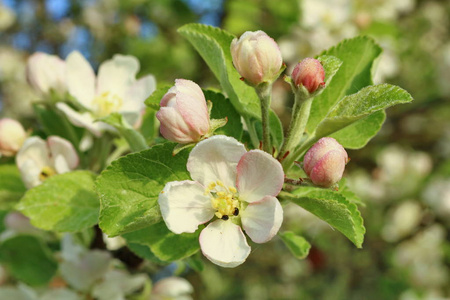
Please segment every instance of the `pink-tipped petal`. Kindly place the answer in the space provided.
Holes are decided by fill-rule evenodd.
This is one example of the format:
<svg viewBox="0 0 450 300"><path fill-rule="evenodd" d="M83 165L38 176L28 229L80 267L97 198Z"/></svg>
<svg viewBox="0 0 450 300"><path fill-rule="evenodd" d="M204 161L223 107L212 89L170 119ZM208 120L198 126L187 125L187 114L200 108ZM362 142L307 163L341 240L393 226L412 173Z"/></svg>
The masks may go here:
<svg viewBox="0 0 450 300"><path fill-rule="evenodd" d="M212 262L222 267L233 268L243 263L250 253L251 249L247 242L244 234L239 226L230 221L216 220L208 225L201 233L199 238L200 242L200 246L203 254L206 257Z"/></svg>
<svg viewBox="0 0 450 300"><path fill-rule="evenodd" d="M242 156L237 166L237 187L240 199L250 203L261 200L264 196L277 196L281 189L284 181L284 174L283 169L279 161L274 158L266 152L259 150L251 150Z"/></svg>
<svg viewBox="0 0 450 300"><path fill-rule="evenodd" d="M244 145L233 138L222 135L217 135L200 142L194 147L189 156L187 164L187 168L190 173L192 179L197 181L206 186L212 182L221 181L227 186L235 186L236 180L236 168L239 161L246 152Z"/></svg>
<svg viewBox="0 0 450 300"><path fill-rule="evenodd" d="M342 177L344 170L345 170L346 160L342 158L342 153L338 150L332 150L325 154L314 166L309 175L314 184L325 187L329 187L338 182Z"/></svg>
<svg viewBox="0 0 450 300"><path fill-rule="evenodd" d="M256 243L264 243L272 239L277 233L283 221L283 210L277 198L270 196L266 196L260 201L249 204L245 210L241 214L242 226L249 237Z"/></svg>
<svg viewBox="0 0 450 300"><path fill-rule="evenodd" d="M196 182L192 181L174 181L166 184L166 185L159 195L158 200L160 207L162 216L168 228L174 233L179 234L187 232L191 233L195 232L200 224L203 224L210 220L214 215L215 211L211 205L211 201L209 196L204 195L205 189L203 186Z"/></svg>
<svg viewBox="0 0 450 300"><path fill-rule="evenodd" d="M156 116L161 123L160 130L161 134L167 139L174 142L183 143L189 143L199 141L201 136L195 132L190 130L189 126L185 122L180 114L175 108L169 107L161 107Z"/></svg>
<svg viewBox="0 0 450 300"><path fill-rule="evenodd" d="M319 160L328 152L332 150L337 150L341 152L344 157L348 158L347 154L344 148L333 138L329 137L324 137L326 138L322 138L311 147L305 155L303 163L303 167L306 173L309 175L312 169Z"/></svg>
<svg viewBox="0 0 450 300"><path fill-rule="evenodd" d="M77 153L75 149L72 144L68 141L64 139L57 136L50 136L47 140L48 145L53 163L56 166L55 162L57 157L62 157L66 163L68 168L71 170L75 169L79 163L79 158ZM62 173L61 171L57 173Z"/></svg>

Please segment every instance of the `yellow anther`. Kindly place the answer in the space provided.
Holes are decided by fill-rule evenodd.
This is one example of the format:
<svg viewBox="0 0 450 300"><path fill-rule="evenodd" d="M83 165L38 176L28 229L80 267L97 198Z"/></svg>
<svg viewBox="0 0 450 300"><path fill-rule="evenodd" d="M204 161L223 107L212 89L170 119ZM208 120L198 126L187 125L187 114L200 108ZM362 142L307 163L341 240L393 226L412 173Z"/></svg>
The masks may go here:
<svg viewBox="0 0 450 300"><path fill-rule="evenodd" d="M228 189L230 192L234 194L237 193L237 189L231 186L229 186Z"/></svg>
<svg viewBox="0 0 450 300"><path fill-rule="evenodd" d="M56 170L53 168L49 166L44 166L46 167L43 167L39 175L39 179L42 181L43 181L49 177L50 177L56 174Z"/></svg>
<svg viewBox="0 0 450 300"><path fill-rule="evenodd" d="M224 187L226 186L222 183L224 182L221 182L219 179L217 182L218 187L219 186Z"/></svg>

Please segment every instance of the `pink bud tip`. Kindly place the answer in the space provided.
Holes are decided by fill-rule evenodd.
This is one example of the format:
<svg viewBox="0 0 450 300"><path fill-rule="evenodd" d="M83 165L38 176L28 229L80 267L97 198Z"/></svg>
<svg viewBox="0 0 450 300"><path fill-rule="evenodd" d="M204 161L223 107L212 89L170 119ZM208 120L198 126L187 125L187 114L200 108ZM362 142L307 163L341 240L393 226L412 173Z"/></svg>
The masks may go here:
<svg viewBox="0 0 450 300"><path fill-rule="evenodd" d="M315 185L326 187L330 187L332 186L341 180L346 164L348 160L348 156L344 148L333 138L329 137L322 138L311 147L304 157L303 166L304 170Z"/></svg>
<svg viewBox="0 0 450 300"><path fill-rule="evenodd" d="M325 80L325 72L322 65L318 60L311 58L306 58L297 64L294 69L292 73L292 79L295 85L298 86L302 85L311 93L315 92L318 88L325 85L324 78Z"/></svg>

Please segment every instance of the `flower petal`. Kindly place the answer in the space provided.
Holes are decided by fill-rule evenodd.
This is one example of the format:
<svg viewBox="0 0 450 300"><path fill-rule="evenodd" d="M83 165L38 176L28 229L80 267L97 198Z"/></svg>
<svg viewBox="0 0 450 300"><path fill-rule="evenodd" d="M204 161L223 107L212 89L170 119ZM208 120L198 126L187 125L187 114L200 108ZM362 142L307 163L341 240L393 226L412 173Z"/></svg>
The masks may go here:
<svg viewBox="0 0 450 300"><path fill-rule="evenodd" d="M57 136L50 136L47 140L48 146L50 150L51 159L58 173L62 173L63 173L76 168L78 166L79 160L78 155L75 149L72 144L68 141L64 139ZM61 171L58 170L58 157L61 157L65 162L69 170Z"/></svg>
<svg viewBox="0 0 450 300"><path fill-rule="evenodd" d="M192 179L197 181L206 186L210 183L219 180L223 182L227 186L235 186L236 180L236 167L240 159L246 152L244 145L233 138L222 135L217 135L200 142L194 147L189 156L187 164L187 168L190 173Z"/></svg>
<svg viewBox="0 0 450 300"><path fill-rule="evenodd" d="M276 235L283 221L283 210L277 198L270 196L266 196L260 201L249 204L245 210L241 214L242 225L247 235L256 243L264 243L272 239L274 235Z"/></svg>
<svg viewBox="0 0 450 300"><path fill-rule="evenodd" d="M243 264L250 253L251 249L240 227L230 221L216 220L208 225L201 233L199 239L202 252L208 259L219 266L231 268Z"/></svg>
<svg viewBox="0 0 450 300"><path fill-rule="evenodd" d="M161 107L159 111L155 114L161 124L160 127L161 134L167 139L175 142L182 143L188 143L198 141L201 137L195 132L190 130L190 129L183 119L179 112L175 109L171 107Z"/></svg>
<svg viewBox="0 0 450 300"><path fill-rule="evenodd" d="M68 90L70 94L78 100L82 105L88 109L90 109L92 105L92 101L95 96L95 80L96 82L95 74L91 66L87 60L77 51L72 51L66 59L66 70Z"/></svg>
<svg viewBox="0 0 450 300"><path fill-rule="evenodd" d="M174 277L168 277L160 280L155 283L152 289L152 296L157 296L155 295L161 296L164 300L164 297L170 298L173 297L177 297L190 294L194 292L192 285L184 278L178 277L172 276Z"/></svg>
<svg viewBox="0 0 450 300"><path fill-rule="evenodd" d="M131 85L127 90L124 97L124 102L122 107L120 111L123 112L138 112L145 107L144 102L154 91L156 87L156 81L153 75L148 75L141 78Z"/></svg>
<svg viewBox="0 0 450 300"><path fill-rule="evenodd" d="M205 188L197 182L191 181L174 181L166 184L163 190L159 195L158 202L160 206L162 216L169 230L177 234L188 232L192 233L196 231L199 225L208 222L214 215L215 211L212 207L210 197L204 195Z"/></svg>
<svg viewBox="0 0 450 300"><path fill-rule="evenodd" d="M16 159L16 163L21 173L22 178L27 188L31 188L40 184L42 182L39 178L42 169L46 166L50 166L51 164L49 157L49 152L45 141L39 137L34 136L27 139L20 150L17 154Z"/></svg>
<svg viewBox="0 0 450 300"><path fill-rule="evenodd" d="M281 189L284 181L284 173L281 164L274 158L266 152L259 150L252 150L243 155L237 166L237 187L240 199L250 203L261 200L265 196L277 196Z"/></svg>
<svg viewBox="0 0 450 300"><path fill-rule="evenodd" d="M94 124L94 119L91 114L87 112L82 114L74 110L65 103L61 102L56 103L56 107L61 110L65 114L72 124L76 126L83 127L87 129L96 136L99 137L102 135L102 132L105 128L98 122Z"/></svg>
<svg viewBox="0 0 450 300"><path fill-rule="evenodd" d="M98 77L97 94L101 94L105 92L109 92L123 98L128 88L136 81L135 77L139 69L139 61L135 57L116 54L113 58L102 63L99 68Z"/></svg>

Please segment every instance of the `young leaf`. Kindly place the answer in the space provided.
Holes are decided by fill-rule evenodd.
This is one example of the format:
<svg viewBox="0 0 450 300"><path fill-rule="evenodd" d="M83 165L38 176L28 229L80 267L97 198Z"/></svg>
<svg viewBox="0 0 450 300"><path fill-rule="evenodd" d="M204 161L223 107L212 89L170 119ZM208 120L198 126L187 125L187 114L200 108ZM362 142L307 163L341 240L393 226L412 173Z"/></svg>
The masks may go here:
<svg viewBox="0 0 450 300"><path fill-rule="evenodd" d="M179 33L189 40L205 61L220 83L223 89L230 99L231 102L239 113L245 115L260 119L260 108L259 99L254 89L240 80L240 76L233 66L230 49L231 42L236 37L221 29L200 24L188 24L178 29Z"/></svg>
<svg viewBox="0 0 450 300"><path fill-rule="evenodd" d="M307 126L307 131L312 133L321 120L323 120L329 111L342 97L356 92L366 86L372 84L371 73L373 62L380 54L382 50L371 38L365 37L356 37L356 38L345 40L336 46L325 51L320 55L327 55L334 56L342 62L342 64L330 83L323 92L322 94L315 98L312 104L311 111Z"/></svg>
<svg viewBox="0 0 450 300"><path fill-rule="evenodd" d="M200 248L198 239L201 230L198 230L194 233L175 234L169 230L163 221L161 221L145 228L125 234L124 237L128 242L141 244L149 247L151 251L158 259L169 262L182 259L190 256L196 253Z"/></svg>
<svg viewBox="0 0 450 300"><path fill-rule="evenodd" d="M26 191L26 187L24 185L19 171L15 165L0 165L0 210L8 210L12 208L16 203L23 195Z"/></svg>
<svg viewBox="0 0 450 300"><path fill-rule="evenodd" d="M240 116L235 109L231 103L229 99L225 98L223 94L214 92L215 91L207 90L204 93L206 99L212 102L212 108L210 118L217 119L227 118L228 120L226 125L216 130L214 134L221 134L231 136L239 140L241 139L243 131L242 122L241 124Z"/></svg>
<svg viewBox="0 0 450 300"><path fill-rule="evenodd" d="M287 247L295 257L299 259L303 259L307 257L308 256L311 245L301 236L296 235L294 232L286 231L287 232L282 232L278 233L278 234Z"/></svg>
<svg viewBox="0 0 450 300"><path fill-rule="evenodd" d="M37 237L25 235L19 235L6 240L0 244L0 261L11 273L17 279L27 284L34 286L47 284L52 278L57 271L58 265L56 261L52 256L49 248L40 240Z"/></svg>
<svg viewBox="0 0 450 300"><path fill-rule="evenodd" d="M101 201L100 216L100 226L105 233L112 237L124 233L137 230L159 222L161 218L159 206L157 202L159 193L167 182L190 179L186 166L188 152L184 150L174 156L172 154L175 143L163 143L138 153L130 154L115 161L105 170L101 173L96 182L96 189Z"/></svg>
<svg viewBox="0 0 450 300"><path fill-rule="evenodd" d="M160 87L151 94L145 101L145 105L146 105L150 108L156 111L159 110L160 106L160 102L163 96L167 93L171 86L167 85L162 85L164 86Z"/></svg>
<svg viewBox="0 0 450 300"><path fill-rule="evenodd" d="M344 195L329 190L313 187L301 187L288 196L286 198L325 221L342 233L354 243L358 248L362 247L365 232L365 228L363 224L363 220L355 204L346 199Z"/></svg>
<svg viewBox="0 0 450 300"><path fill-rule="evenodd" d="M365 118L361 119L346 127L332 134L331 137L335 138L339 143L349 149L359 149L365 146L377 133L381 128L384 122L386 115L385 111L381 110L370 115Z"/></svg>
<svg viewBox="0 0 450 300"><path fill-rule="evenodd" d="M318 138L326 136L350 125L357 121L366 117L371 114L397 104L406 103L412 101L411 95L407 92L399 87L387 84L380 84L382 85L369 86L360 90L358 93L346 96L337 104L333 108L322 122L317 127L315 135Z"/></svg>
<svg viewBox="0 0 450 300"><path fill-rule="evenodd" d="M338 71L342 64L342 61L340 60L336 57L328 55L322 55L317 58L321 63L324 69L325 73L325 79L326 85L324 86L328 86L331 81L331 80Z"/></svg>
<svg viewBox="0 0 450 300"><path fill-rule="evenodd" d="M97 196L94 191L94 186L95 174L88 171L75 171L73 172L52 176L46 180L40 185L27 191L25 195L16 206L16 209L20 211L25 215L30 218L33 225L44 230L51 230L61 232L71 232L80 231L96 224L98 220L99 202Z"/></svg>

